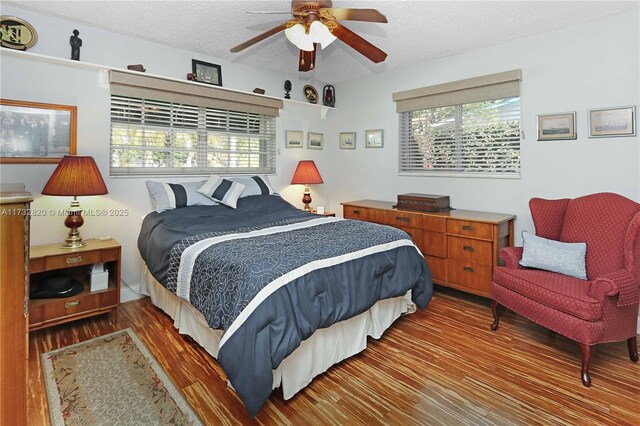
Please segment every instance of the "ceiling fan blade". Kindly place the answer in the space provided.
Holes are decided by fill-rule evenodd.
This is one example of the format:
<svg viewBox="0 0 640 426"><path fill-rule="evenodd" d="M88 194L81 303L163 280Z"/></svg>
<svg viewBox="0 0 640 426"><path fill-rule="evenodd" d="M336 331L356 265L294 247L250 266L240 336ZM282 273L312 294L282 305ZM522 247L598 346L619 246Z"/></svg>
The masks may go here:
<svg viewBox="0 0 640 426"><path fill-rule="evenodd" d="M387 56L387 54L355 33L338 23L332 32L336 37L375 63L383 62Z"/></svg>
<svg viewBox="0 0 640 426"><path fill-rule="evenodd" d="M289 10L290 11L245 11L245 13L250 14L289 14L293 13Z"/></svg>
<svg viewBox="0 0 640 426"><path fill-rule="evenodd" d="M388 22L386 16L374 9L361 9L339 8L326 8L325 10L335 17L336 20L345 20L360 21L373 22L386 23Z"/></svg>
<svg viewBox="0 0 640 426"><path fill-rule="evenodd" d="M284 23L279 26L265 32L230 49L230 53L236 53L241 51L277 33L286 29L286 23Z"/></svg>
<svg viewBox="0 0 640 426"><path fill-rule="evenodd" d="M314 43L314 51L308 51L300 50L299 59L299 71L304 72L309 71L315 68L317 45L318 44Z"/></svg>

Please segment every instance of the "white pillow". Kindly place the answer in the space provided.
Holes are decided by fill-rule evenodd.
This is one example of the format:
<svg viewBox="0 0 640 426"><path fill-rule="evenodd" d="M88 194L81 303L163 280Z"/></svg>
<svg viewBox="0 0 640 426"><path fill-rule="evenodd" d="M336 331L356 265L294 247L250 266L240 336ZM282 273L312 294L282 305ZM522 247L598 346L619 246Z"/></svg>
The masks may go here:
<svg viewBox="0 0 640 426"><path fill-rule="evenodd" d="M237 205L237 200L241 195L245 188L245 185L214 175L212 175L197 191L213 200L221 203L235 209Z"/></svg>
<svg viewBox="0 0 640 426"><path fill-rule="evenodd" d="M523 240L523 253L522 258L519 262L521 266L535 268L549 271L571 276L585 280L587 279L585 258L586 254L586 243L565 243L534 236L523 230L522 234Z"/></svg>

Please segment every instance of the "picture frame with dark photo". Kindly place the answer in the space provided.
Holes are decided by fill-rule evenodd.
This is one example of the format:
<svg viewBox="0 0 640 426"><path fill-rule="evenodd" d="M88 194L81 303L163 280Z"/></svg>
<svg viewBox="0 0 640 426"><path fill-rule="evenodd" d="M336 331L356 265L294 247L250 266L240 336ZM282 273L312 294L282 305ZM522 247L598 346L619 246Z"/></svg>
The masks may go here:
<svg viewBox="0 0 640 426"><path fill-rule="evenodd" d="M356 132L341 132L339 135L339 143L340 149L356 149Z"/></svg>
<svg viewBox="0 0 640 426"><path fill-rule="evenodd" d="M307 135L307 148L310 149L314 149L321 150L323 149L324 139L324 135L320 133L308 132Z"/></svg>
<svg viewBox="0 0 640 426"><path fill-rule="evenodd" d="M206 62L194 59L192 59L192 72L195 77L197 82L214 85L222 86L222 79L221 66L216 64Z"/></svg>
<svg viewBox="0 0 640 426"><path fill-rule="evenodd" d="M287 130L285 133L285 148L302 148L303 146L304 133L302 131Z"/></svg>
<svg viewBox="0 0 640 426"><path fill-rule="evenodd" d="M592 109L588 111L589 121L589 138L636 136L636 106L625 106L619 107Z"/></svg>
<svg viewBox="0 0 640 426"><path fill-rule="evenodd" d="M372 130L365 130L365 148L383 148L383 129L376 129Z"/></svg>
<svg viewBox="0 0 640 426"><path fill-rule="evenodd" d="M77 107L73 106L13 100L0 99L0 163L58 163L64 155L76 155L76 137Z"/></svg>
<svg viewBox="0 0 640 426"><path fill-rule="evenodd" d="M577 139L576 126L576 112L566 112L564 113L542 114L537 116L537 129L538 141L567 140L573 140Z"/></svg>

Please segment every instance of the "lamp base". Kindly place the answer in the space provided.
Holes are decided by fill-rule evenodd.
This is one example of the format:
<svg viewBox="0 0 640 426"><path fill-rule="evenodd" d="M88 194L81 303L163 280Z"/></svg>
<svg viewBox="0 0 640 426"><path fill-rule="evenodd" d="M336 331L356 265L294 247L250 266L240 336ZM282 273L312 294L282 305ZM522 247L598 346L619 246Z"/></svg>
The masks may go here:
<svg viewBox="0 0 640 426"><path fill-rule="evenodd" d="M70 249L80 248L86 246L78 230L78 228L82 226L84 222L81 214L83 210L79 205L79 203L75 197L67 211L67 217L64 222L66 227L70 229L68 236L65 239L65 243L60 246L61 248Z"/></svg>
<svg viewBox="0 0 640 426"><path fill-rule="evenodd" d="M311 204L312 200L310 193L310 190L308 186L305 186L302 201L304 204L304 211L311 211L310 202Z"/></svg>

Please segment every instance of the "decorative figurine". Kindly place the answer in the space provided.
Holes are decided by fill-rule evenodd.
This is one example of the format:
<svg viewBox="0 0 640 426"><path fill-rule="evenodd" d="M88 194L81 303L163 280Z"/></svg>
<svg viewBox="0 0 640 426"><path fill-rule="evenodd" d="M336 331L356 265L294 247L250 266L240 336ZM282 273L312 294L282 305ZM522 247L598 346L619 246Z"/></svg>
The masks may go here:
<svg viewBox="0 0 640 426"><path fill-rule="evenodd" d="M188 73L187 76L187 80L192 81L198 81L195 73Z"/></svg>
<svg viewBox="0 0 640 426"><path fill-rule="evenodd" d="M127 69L136 71L141 72L145 72L146 70L142 64L135 64L133 65L129 65L128 64Z"/></svg>
<svg viewBox="0 0 640 426"><path fill-rule="evenodd" d="M261 94L265 94L265 89L260 88L256 87L255 89L254 87L253 93Z"/></svg>
<svg viewBox="0 0 640 426"><path fill-rule="evenodd" d="M323 91L323 103L325 106L334 107L335 105L335 88L331 85L325 85Z"/></svg>
<svg viewBox="0 0 640 426"><path fill-rule="evenodd" d="M73 36L70 37L71 53L71 59L74 60L80 60L80 48L82 45L82 40L78 37L79 33L78 29L74 29L73 32Z"/></svg>
<svg viewBox="0 0 640 426"><path fill-rule="evenodd" d="M292 88L292 85L290 80L285 80L284 84L285 94L284 98L286 99L290 99L290 92Z"/></svg>

